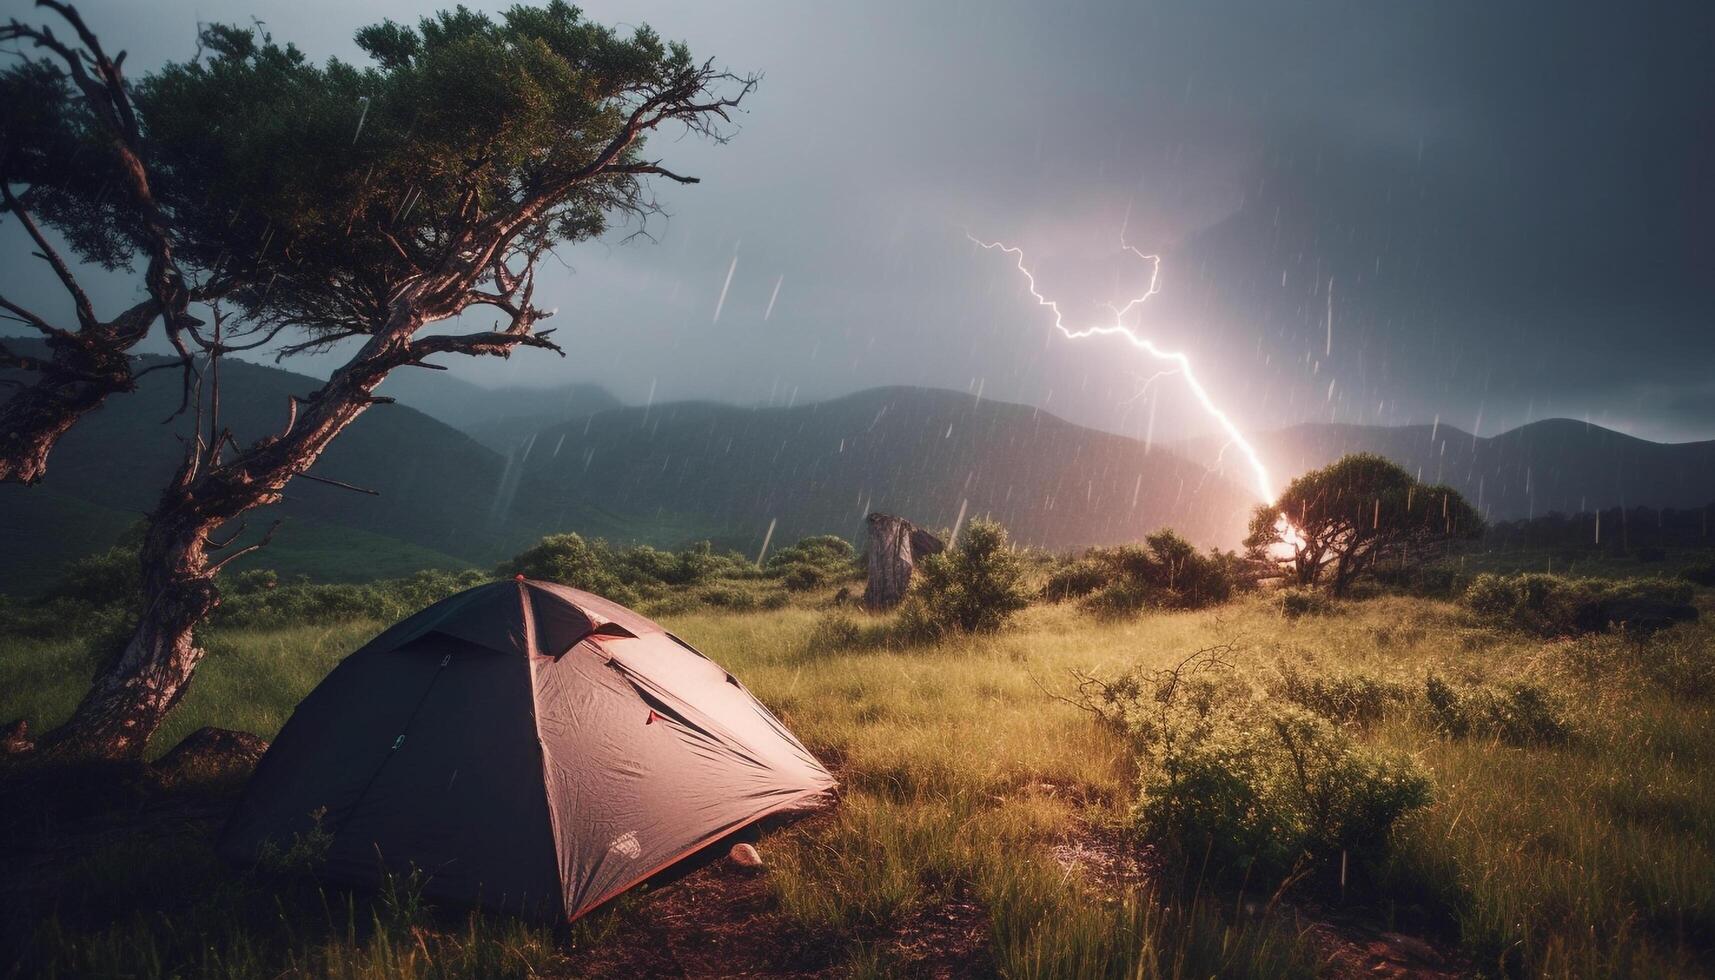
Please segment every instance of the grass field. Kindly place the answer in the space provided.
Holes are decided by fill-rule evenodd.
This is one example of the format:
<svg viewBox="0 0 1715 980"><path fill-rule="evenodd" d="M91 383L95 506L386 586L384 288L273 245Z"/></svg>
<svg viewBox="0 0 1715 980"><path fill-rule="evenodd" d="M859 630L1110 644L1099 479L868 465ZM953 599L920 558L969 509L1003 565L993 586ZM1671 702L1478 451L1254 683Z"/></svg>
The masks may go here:
<svg viewBox="0 0 1715 980"><path fill-rule="evenodd" d="M824 946L830 972L887 976L914 969L895 940L904 924L951 905L979 908L987 938L971 968L1011 976L1313 975L1330 955L1322 923L1356 922L1424 937L1462 971L1493 976L1708 976L1715 946L1715 683L1698 683L1715 639L1708 616L1645 641L1611 637L1539 642L1474 626L1448 602L1387 596L1340 606L1330 615L1286 619L1268 596L1252 596L1212 610L1100 620L1072 605L1032 605L1002 634L926 645L871 646L882 625L873 619L844 650L819 646L822 595L781 610L741 613L702 611L662 615L663 622L742 678L839 775L845 792L837 811L764 840L769 908ZM1196 868L1161 868L1123 888L1064 859L1089 842L1124 842L1137 774L1125 741L1052 694L1070 689L1069 671L1166 664L1216 642L1236 642L1235 669L1260 681L1281 661L1331 676L1355 671L1415 684L1430 671L1466 678L1533 678L1554 690L1572 734L1557 745L1516 745L1491 737L1446 738L1411 705L1396 706L1356 731L1365 742L1410 754L1433 777L1433 802L1399 825L1378 886L1350 899L1199 888ZM169 848L80 855L75 872L106 884L61 895L58 912L33 925L31 969L63 975L400 975L575 974L581 949L621 941L640 898L565 935L482 917L431 915L400 895L369 900L222 868L195 834ZM339 658L385 624L355 621L332 627L216 633L194 687L155 745L162 750L203 724L273 735L298 701ZM75 643L14 643L0 655L0 718L27 716L39 730L69 712L87 672Z"/></svg>

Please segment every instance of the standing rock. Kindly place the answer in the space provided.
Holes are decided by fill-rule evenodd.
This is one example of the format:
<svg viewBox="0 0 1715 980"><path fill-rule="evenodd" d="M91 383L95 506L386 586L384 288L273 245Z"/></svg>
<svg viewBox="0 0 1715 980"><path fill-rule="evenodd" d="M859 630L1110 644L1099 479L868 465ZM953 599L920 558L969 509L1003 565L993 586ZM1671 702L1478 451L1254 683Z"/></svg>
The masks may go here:
<svg viewBox="0 0 1715 980"><path fill-rule="evenodd" d="M916 562L919 558L945 550L945 544L936 537L902 518L876 512L868 515L866 557L867 583L863 601L866 607L873 610L889 609L900 603L907 592Z"/></svg>

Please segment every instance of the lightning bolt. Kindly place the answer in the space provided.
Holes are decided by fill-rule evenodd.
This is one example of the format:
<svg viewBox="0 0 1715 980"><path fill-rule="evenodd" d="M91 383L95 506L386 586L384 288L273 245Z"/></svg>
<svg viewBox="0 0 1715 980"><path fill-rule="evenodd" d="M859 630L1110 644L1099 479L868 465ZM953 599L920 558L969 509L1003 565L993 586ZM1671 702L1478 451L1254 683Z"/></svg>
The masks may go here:
<svg viewBox="0 0 1715 980"><path fill-rule="evenodd" d="M1159 292L1160 256L1143 253L1121 238L1120 247L1150 264L1151 270L1145 291L1120 306L1106 304L1115 316L1111 324L1099 323L1077 329L1068 327L1057 302L1046 298L1039 290L1033 274L1027 265L1023 249L998 242L987 242L967 233L967 238L982 249L999 251L1013 256L1017 270L1025 277L1030 293L1038 305L1052 310L1055 329L1068 339L1077 340L1097 336L1119 336L1156 359L1173 363L1200 405L1216 422L1229 439L1226 447L1237 446L1246 458L1253 473L1256 492L1266 504L1276 499L1268 472L1258 454L1229 416L1218 407L1209 392L1197 378L1189 356L1183 352L1162 350L1154 342L1122 323L1127 315Z"/></svg>

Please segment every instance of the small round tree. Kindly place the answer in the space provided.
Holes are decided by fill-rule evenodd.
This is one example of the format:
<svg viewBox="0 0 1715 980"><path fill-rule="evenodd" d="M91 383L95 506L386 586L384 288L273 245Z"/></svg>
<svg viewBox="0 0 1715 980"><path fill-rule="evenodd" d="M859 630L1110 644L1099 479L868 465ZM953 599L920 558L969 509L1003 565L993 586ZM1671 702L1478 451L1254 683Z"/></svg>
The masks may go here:
<svg viewBox="0 0 1715 980"><path fill-rule="evenodd" d="M1391 461L1371 453L1350 454L1330 465L1294 479L1274 503L1256 508L1245 545L1251 556L1280 563L1301 587L1325 583L1333 595L1344 595L1356 579L1386 557L1424 556L1452 541L1480 536L1485 523L1457 491L1444 485L1424 485ZM1291 549L1287 556L1278 554L1283 547Z"/></svg>

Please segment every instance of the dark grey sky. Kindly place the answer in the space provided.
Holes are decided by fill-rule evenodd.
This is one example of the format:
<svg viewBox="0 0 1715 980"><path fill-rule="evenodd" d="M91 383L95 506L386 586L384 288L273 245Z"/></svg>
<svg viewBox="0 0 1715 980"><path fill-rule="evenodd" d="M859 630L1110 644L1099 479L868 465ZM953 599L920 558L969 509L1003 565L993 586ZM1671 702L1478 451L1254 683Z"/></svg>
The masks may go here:
<svg viewBox="0 0 1715 980"><path fill-rule="evenodd" d="M1138 391L1159 365L1117 341L1058 339L1004 256L972 248L965 233L1022 245L1075 326L1132 293L1148 268L1116 250L1123 222L1134 245L1162 253L1161 291L1132 322L1143 335L1190 355L1211 395L1247 429L1315 419L1360 422L1442 421L1489 434L1542 416L1584 417L1655 439L1715 438L1715 5L1705 3L1243 2L705 3L600 1L584 7L601 21L650 24L739 69L765 73L739 136L726 148L664 141L656 150L703 185L661 188L673 218L655 227L659 242L572 248L538 287L572 356L526 352L509 361L459 366L479 381L599 380L626 398L800 402L883 383L930 384L1038 404L1084 424L1167 440L1211 429L1179 378ZM196 21L259 19L315 56L356 57L351 32L384 16L412 20L430 7L419 2L87 0L79 5L105 38L131 49L130 71L190 55ZM7 290L35 298L54 295L11 233L0 236Z"/></svg>

